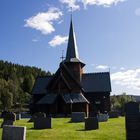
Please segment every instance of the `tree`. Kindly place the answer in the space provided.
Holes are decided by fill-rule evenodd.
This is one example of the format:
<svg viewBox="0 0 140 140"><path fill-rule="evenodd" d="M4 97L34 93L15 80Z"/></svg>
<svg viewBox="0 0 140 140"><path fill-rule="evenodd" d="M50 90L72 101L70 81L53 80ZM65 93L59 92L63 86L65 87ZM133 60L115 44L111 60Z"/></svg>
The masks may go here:
<svg viewBox="0 0 140 140"><path fill-rule="evenodd" d="M9 90L5 88L4 88L1 95L2 109L7 110L11 109L11 108L13 104L13 96L11 92L9 92Z"/></svg>
<svg viewBox="0 0 140 140"><path fill-rule="evenodd" d="M117 110L122 113L124 112L124 107L127 102L134 101L134 97L133 99L132 96L128 95L125 94L127 93L123 93L120 95L115 95L111 96L110 100L111 102L111 109L113 110Z"/></svg>
<svg viewBox="0 0 140 140"><path fill-rule="evenodd" d="M34 67L24 66L16 64L8 63L10 62L0 60L0 108L3 109L11 109L12 106L12 109L18 109L19 105L22 106L27 103L29 103L31 96L31 94L30 94L34 84L36 76L42 76L51 75L51 74L48 70L48 72L43 71L39 68Z"/></svg>
<svg viewBox="0 0 140 140"><path fill-rule="evenodd" d="M32 74L29 75L24 78L24 79L22 88L24 92L32 93L31 92L31 91L33 87L35 80Z"/></svg>

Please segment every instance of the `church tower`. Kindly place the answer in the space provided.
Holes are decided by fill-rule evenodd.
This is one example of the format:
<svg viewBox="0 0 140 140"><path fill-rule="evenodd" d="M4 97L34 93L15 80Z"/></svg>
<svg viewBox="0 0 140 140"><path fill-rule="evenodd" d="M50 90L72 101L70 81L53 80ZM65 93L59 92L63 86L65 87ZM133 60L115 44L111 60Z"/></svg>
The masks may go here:
<svg viewBox="0 0 140 140"><path fill-rule="evenodd" d="M84 63L80 61L79 56L78 49L77 45L76 40L74 29L73 23L71 18L69 33L69 36L67 50L66 56L65 63L69 69L72 73L74 77L79 81L77 82L81 82L83 72L83 68L85 65Z"/></svg>
<svg viewBox="0 0 140 140"><path fill-rule="evenodd" d="M67 82L71 90L70 92L73 93L82 93L83 91L83 90L80 83L81 83L83 71L83 67L86 65L81 61L80 62L78 51L74 29L72 19L71 20L70 24L69 35L67 49L66 56L65 60L60 63L61 74L65 77L65 79Z"/></svg>

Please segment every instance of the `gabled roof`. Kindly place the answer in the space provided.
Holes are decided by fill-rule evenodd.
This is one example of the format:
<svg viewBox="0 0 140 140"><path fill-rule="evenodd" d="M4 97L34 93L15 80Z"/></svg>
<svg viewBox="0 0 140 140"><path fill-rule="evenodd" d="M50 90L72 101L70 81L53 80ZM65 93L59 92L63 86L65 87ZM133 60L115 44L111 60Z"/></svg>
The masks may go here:
<svg viewBox="0 0 140 140"><path fill-rule="evenodd" d="M57 94L47 94L36 103L38 104L53 104L55 101L57 97Z"/></svg>
<svg viewBox="0 0 140 140"><path fill-rule="evenodd" d="M86 74L86 73L82 75L82 80L80 84L84 90L86 94L86 92L92 93L99 92L111 92L111 85L110 78L110 74L109 72L106 72L102 73L90 73ZM39 77L37 78L34 86L32 92L32 94L45 94L47 93L47 89L46 89L48 84L51 80L53 76L46 76L44 77Z"/></svg>
<svg viewBox="0 0 140 140"><path fill-rule="evenodd" d="M81 83L86 93L87 92L92 92L90 93L97 92L111 92L111 86L110 77L110 73L108 72L104 72L102 73L87 73L86 75L86 73L82 75L82 81Z"/></svg>
<svg viewBox="0 0 140 140"><path fill-rule="evenodd" d="M54 76L45 76L43 77L37 77L37 78L34 85L32 92L32 94L46 94L47 93L47 89L46 88L49 82L52 78Z"/></svg>
<svg viewBox="0 0 140 140"><path fill-rule="evenodd" d="M89 103L87 99L84 97L82 93L77 93L69 94L71 93L61 94L57 94L49 93L51 94L47 94L36 103L39 104L53 104L58 96L61 96L63 100L64 100L66 104L69 103L73 103L71 104L76 103Z"/></svg>
<svg viewBox="0 0 140 140"><path fill-rule="evenodd" d="M65 102L68 103L89 103L89 102L84 96L82 93L74 93L70 94L72 93L66 93L68 94L63 94L62 96Z"/></svg>

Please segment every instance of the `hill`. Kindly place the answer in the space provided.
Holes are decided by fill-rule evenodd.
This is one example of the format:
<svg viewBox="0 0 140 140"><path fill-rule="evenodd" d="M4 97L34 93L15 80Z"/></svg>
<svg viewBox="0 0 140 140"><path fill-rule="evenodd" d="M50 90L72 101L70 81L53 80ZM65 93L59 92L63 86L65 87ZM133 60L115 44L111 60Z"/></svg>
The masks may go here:
<svg viewBox="0 0 140 140"><path fill-rule="evenodd" d="M22 109L22 106L27 103L29 103L31 95L31 91L34 84L34 82L37 76L44 76L52 74L49 71L47 72L44 71L39 68L36 67L24 66L5 61L0 60L0 108L1 110Z"/></svg>

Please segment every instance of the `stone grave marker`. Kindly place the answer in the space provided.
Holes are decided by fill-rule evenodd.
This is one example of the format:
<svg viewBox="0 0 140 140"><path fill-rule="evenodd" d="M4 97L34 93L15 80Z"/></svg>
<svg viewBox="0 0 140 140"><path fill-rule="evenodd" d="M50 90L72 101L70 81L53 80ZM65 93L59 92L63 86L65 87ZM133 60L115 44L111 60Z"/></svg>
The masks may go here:
<svg viewBox="0 0 140 140"><path fill-rule="evenodd" d="M98 120L96 117L88 117L90 118L85 118L85 130L94 130L99 129L99 125Z"/></svg>
<svg viewBox="0 0 140 140"><path fill-rule="evenodd" d="M135 102L130 102L125 105L125 110L126 114L135 114L139 113L139 104Z"/></svg>
<svg viewBox="0 0 140 140"><path fill-rule="evenodd" d="M17 114L16 115L16 120L20 120L21 118L21 114L19 113Z"/></svg>
<svg viewBox="0 0 140 140"><path fill-rule="evenodd" d="M86 114L85 116L85 112L72 112L71 117L71 121L74 122L84 122Z"/></svg>
<svg viewBox="0 0 140 140"><path fill-rule="evenodd" d="M119 113L116 111L111 111L108 113L110 119L111 118L118 118L119 117Z"/></svg>
<svg viewBox="0 0 140 140"><path fill-rule="evenodd" d="M34 119L34 129L45 129L52 128L51 117L47 117L41 118L42 117L38 117Z"/></svg>
<svg viewBox="0 0 140 140"><path fill-rule="evenodd" d="M2 136L2 140L26 140L26 127L13 126L9 125L8 126L6 125L3 126Z"/></svg>
<svg viewBox="0 0 140 140"><path fill-rule="evenodd" d="M15 113L11 112L7 112L4 116L3 121L1 125L2 128L4 125L13 125L14 121L16 120L16 116Z"/></svg>
<svg viewBox="0 0 140 140"><path fill-rule="evenodd" d="M31 115L27 112L21 112L21 118L25 118L23 119L27 118L27 119L31 118Z"/></svg>
<svg viewBox="0 0 140 140"><path fill-rule="evenodd" d="M109 116L107 115L109 114L100 114L97 116L98 122L104 122L108 121Z"/></svg>
<svg viewBox="0 0 140 140"><path fill-rule="evenodd" d="M1 118L4 118L5 114L9 112L7 111L2 111L1 114Z"/></svg>
<svg viewBox="0 0 140 140"><path fill-rule="evenodd" d="M39 117L40 118L45 118L46 116L46 114L42 112L37 112L35 113L34 113L28 122L34 122L34 119Z"/></svg>
<svg viewBox="0 0 140 140"><path fill-rule="evenodd" d="M125 115L125 119L126 135L126 139L129 140L140 140L140 117L139 108L139 104L135 102L130 102L126 104L125 107L125 111L126 111Z"/></svg>

